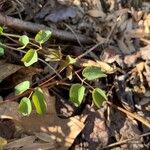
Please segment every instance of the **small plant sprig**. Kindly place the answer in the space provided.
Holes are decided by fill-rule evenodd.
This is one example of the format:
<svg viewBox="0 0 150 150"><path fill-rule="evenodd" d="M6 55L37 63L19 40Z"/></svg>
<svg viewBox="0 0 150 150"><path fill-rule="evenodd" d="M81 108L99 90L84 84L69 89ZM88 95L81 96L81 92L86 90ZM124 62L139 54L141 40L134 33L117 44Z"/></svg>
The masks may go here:
<svg viewBox="0 0 150 150"><path fill-rule="evenodd" d="M51 36L52 32L51 34L51 31L47 30L42 30L38 32L35 37L35 41L40 44L38 45L40 46L39 49L29 49L21 60L23 63L24 61L24 65L27 67L30 66L36 62L38 61L38 50L42 49L42 44L46 42ZM29 38L25 35L24 35L20 37L19 40L20 43L23 47L20 48L25 48L26 46L29 42Z"/></svg>
<svg viewBox="0 0 150 150"><path fill-rule="evenodd" d="M19 36L17 35L5 33L4 32L2 27L0 27L0 34L7 37L13 37L18 38L18 43L22 46L16 49L19 51L21 51L25 48L26 48L29 43L37 48L38 49L29 49L27 52L23 51L25 54L21 60L27 68L33 64L38 61L38 51L42 49L42 44L43 44L50 38L52 34L51 31L47 30L42 30L37 33L34 39L38 44L38 45L31 42L30 43L30 38L26 35ZM41 88L40 87L36 87L32 93L28 96L30 97L23 97L20 101L20 103L18 109L24 116L30 115L30 114L32 111L32 102L35 107L36 111L38 114L42 114L46 112L47 107L43 92ZM24 81L19 84L15 86L15 94L18 95L22 94L24 92L30 88L30 82L28 81ZM3 56L4 54L4 47L7 45L0 43L0 56Z"/></svg>
<svg viewBox="0 0 150 150"><path fill-rule="evenodd" d="M50 38L52 34L51 31L47 30L42 30L37 33L34 39L34 41L39 44L38 45L31 42L30 38L26 35L18 36L19 35L8 34L3 32L3 28L1 26L0 29L0 34L7 37L13 37L18 38L18 43L22 46L17 48L18 51L21 51L26 48L29 43L36 48L32 48L27 51L23 51L25 54L21 60L24 64L27 68L28 67L37 62L39 58L38 57L38 51L42 49L42 44L44 44ZM33 104L38 114L44 114L46 111L47 107L43 92L41 88L40 87L36 87L30 94L28 97L23 97L20 102L18 110L25 116L29 116L32 111L32 106ZM71 80L72 79L73 71L73 64L80 58L73 58L69 55L67 55L65 60L62 60L62 56L61 51L57 50L51 50L49 55L44 55L47 57L45 61L60 61L61 59L62 63L60 65L60 72L66 68L66 77ZM80 83L76 83L72 85L69 91L69 95L70 99L77 107L80 106L84 99L86 89L83 83L88 83L84 82ZM99 67L85 67L82 72L82 76L84 77L84 81L85 79L91 81L101 78L106 77L107 75L103 73ZM105 91L99 88L95 88L91 87L89 88L92 88L92 98L94 103L98 108L102 105L103 101L107 101L107 97ZM18 95L22 94L24 92L30 88L30 82L28 81L24 81L19 84L15 86L15 94ZM4 55L4 48L5 44L0 43L0 56Z"/></svg>
<svg viewBox="0 0 150 150"><path fill-rule="evenodd" d="M38 44L34 44L27 35L22 35L22 36L11 34L5 33L2 27L0 27L0 35L2 35L6 37L11 37L18 38L18 42L21 46L16 49L17 51L24 52L25 54L21 60L24 64L27 67L31 66L33 64L38 61L38 51L42 49L42 44L43 44L47 41L48 41L52 34L52 32L48 30L42 30L37 33L34 39L34 41ZM4 55L4 47L8 47L4 44L0 43L0 56ZM29 43L33 46L37 48L32 48L27 51L27 52L22 50L25 48L26 48Z"/></svg>
<svg viewBox="0 0 150 150"><path fill-rule="evenodd" d="M79 83L77 83L72 85L69 91L69 95L70 99L77 107L80 106L83 101L85 95L85 91L86 89L84 85ZM99 67L87 67L85 68L84 68L82 72L82 76L86 79L90 81L95 80L99 78L102 78L107 76L107 75L103 73ZM99 88L92 88L92 98L94 103L98 108L102 105L103 101L106 101L107 99L107 97L105 91Z"/></svg>
<svg viewBox="0 0 150 150"><path fill-rule="evenodd" d="M40 87L36 87L31 94L27 97L23 97L20 102L18 109L20 113L21 112L24 116L30 115L30 114L32 111L32 104L34 105L37 113L40 114L44 114L46 112L47 108L47 106L44 96L42 89ZM25 81L15 86L15 94L18 95L22 94L24 92L30 88L30 83L29 81Z"/></svg>

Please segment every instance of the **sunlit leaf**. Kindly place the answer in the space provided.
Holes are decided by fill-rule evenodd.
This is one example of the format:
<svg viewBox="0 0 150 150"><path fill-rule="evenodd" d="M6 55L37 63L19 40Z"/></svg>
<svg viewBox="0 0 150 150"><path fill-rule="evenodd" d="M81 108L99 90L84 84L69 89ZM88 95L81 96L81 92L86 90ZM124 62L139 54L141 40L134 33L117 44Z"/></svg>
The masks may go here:
<svg viewBox="0 0 150 150"><path fill-rule="evenodd" d="M103 73L99 67L93 67L89 66L91 67L85 67L87 68L83 69L82 74L87 80L94 80L100 78L108 76L107 75Z"/></svg>
<svg viewBox="0 0 150 150"><path fill-rule="evenodd" d="M15 86L15 94L18 95L24 92L28 89L30 88L30 82L28 81L24 81L19 84Z"/></svg>
<svg viewBox="0 0 150 150"><path fill-rule="evenodd" d="M4 150L4 146L8 143L6 139L0 136L0 150Z"/></svg>
<svg viewBox="0 0 150 150"><path fill-rule="evenodd" d="M44 43L51 37L52 33L51 31L47 30L42 30L38 32L35 37L35 41L39 43L39 44L43 44Z"/></svg>
<svg viewBox="0 0 150 150"><path fill-rule="evenodd" d="M95 88L92 92L92 95L93 101L97 107L100 107L102 105L103 101L107 100L107 96L106 95L104 90L103 92L103 90L99 88Z"/></svg>
<svg viewBox="0 0 150 150"><path fill-rule="evenodd" d="M38 55L36 50L32 49L30 49L30 51L29 49L21 60L21 61L25 63L23 64L27 67L33 64L38 61Z"/></svg>
<svg viewBox="0 0 150 150"><path fill-rule="evenodd" d="M21 36L20 36L19 40L19 44L22 46L24 46L18 49L22 49L26 47L29 42L29 37L25 35Z"/></svg>
<svg viewBox="0 0 150 150"><path fill-rule="evenodd" d="M74 64L76 61L77 60L73 58L69 55L67 55L66 58L66 62L69 64Z"/></svg>
<svg viewBox="0 0 150 150"><path fill-rule="evenodd" d="M32 109L32 107L30 99L26 97L23 97L20 102L18 110L20 111L18 112L20 112L25 116L29 115L31 113Z"/></svg>
<svg viewBox="0 0 150 150"><path fill-rule="evenodd" d="M46 57L45 61L60 61L62 59L62 55L61 50L50 49L48 55L45 55Z"/></svg>
<svg viewBox="0 0 150 150"><path fill-rule="evenodd" d="M3 56L5 52L4 48L0 47L0 56Z"/></svg>
<svg viewBox="0 0 150 150"><path fill-rule="evenodd" d="M33 94L32 95L32 100L34 105L36 109L36 111L38 114L42 114L46 113L47 107L44 95L43 96L43 92L40 88L36 88Z"/></svg>
<svg viewBox="0 0 150 150"><path fill-rule="evenodd" d="M71 65L69 65L66 69L66 77L70 80L71 80L73 76L72 71L73 69Z"/></svg>
<svg viewBox="0 0 150 150"><path fill-rule="evenodd" d="M0 26L0 35L3 34L3 27Z"/></svg>
<svg viewBox="0 0 150 150"><path fill-rule="evenodd" d="M70 99L75 105L76 106L80 106L80 105L82 102L84 97L85 91L85 87L80 84L76 83L78 84L73 84L70 89L69 94Z"/></svg>

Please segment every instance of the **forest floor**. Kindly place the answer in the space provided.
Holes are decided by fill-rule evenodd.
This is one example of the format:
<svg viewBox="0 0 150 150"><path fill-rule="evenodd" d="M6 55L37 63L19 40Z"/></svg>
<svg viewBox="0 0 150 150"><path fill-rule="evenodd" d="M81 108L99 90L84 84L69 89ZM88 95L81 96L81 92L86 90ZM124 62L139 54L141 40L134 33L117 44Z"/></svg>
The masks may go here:
<svg viewBox="0 0 150 150"><path fill-rule="evenodd" d="M103 150L107 149L116 150L145 150L150 148L150 4L149 0L13 0L1 0L0 3L0 150L39 150Z"/></svg>

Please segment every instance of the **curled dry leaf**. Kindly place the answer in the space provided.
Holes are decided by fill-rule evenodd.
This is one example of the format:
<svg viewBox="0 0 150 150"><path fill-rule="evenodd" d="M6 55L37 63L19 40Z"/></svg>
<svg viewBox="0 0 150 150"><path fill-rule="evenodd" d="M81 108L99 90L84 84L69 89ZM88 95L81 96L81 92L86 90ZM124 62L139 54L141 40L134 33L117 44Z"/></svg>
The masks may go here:
<svg viewBox="0 0 150 150"><path fill-rule="evenodd" d="M124 58L124 63L129 67L130 67L135 64L140 55L140 53L136 53L131 55L126 55Z"/></svg>
<svg viewBox="0 0 150 150"><path fill-rule="evenodd" d="M92 66L101 68L102 70L103 71L109 74L113 73L115 70L115 69L105 62L101 61L99 61L97 60L96 62L91 60L87 60L86 59L82 60L82 61L80 65L84 67Z"/></svg>

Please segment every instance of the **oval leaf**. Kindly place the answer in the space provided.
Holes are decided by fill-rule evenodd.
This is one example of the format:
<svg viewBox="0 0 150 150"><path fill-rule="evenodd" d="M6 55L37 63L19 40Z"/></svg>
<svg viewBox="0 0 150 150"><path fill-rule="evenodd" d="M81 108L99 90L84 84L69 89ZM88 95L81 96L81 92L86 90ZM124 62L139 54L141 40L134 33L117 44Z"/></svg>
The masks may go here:
<svg viewBox="0 0 150 150"><path fill-rule="evenodd" d="M51 31L47 30L43 30L39 31L35 37L35 41L39 43L39 44L43 44L44 43L51 37L52 33Z"/></svg>
<svg viewBox="0 0 150 150"><path fill-rule="evenodd" d="M21 48L25 48L26 46L29 42L29 37L25 35L21 36L20 36L19 40L19 44L24 47Z"/></svg>
<svg viewBox="0 0 150 150"><path fill-rule="evenodd" d="M18 95L24 92L28 89L30 88L30 82L29 81L25 81L23 82L22 82L19 84L15 86L15 94Z"/></svg>
<svg viewBox="0 0 150 150"><path fill-rule="evenodd" d="M106 97L105 91L101 90L103 89L95 88L92 92L92 97L95 104L98 108L102 105L103 101L107 100L107 95Z"/></svg>
<svg viewBox="0 0 150 150"><path fill-rule="evenodd" d="M78 84L73 84L70 89L69 94L70 99L75 105L76 106L80 106L80 104L81 104L84 97L85 89L85 87L80 84L76 83Z"/></svg>
<svg viewBox="0 0 150 150"><path fill-rule="evenodd" d="M20 60L25 63L23 64L27 67L33 64L38 61L38 55L36 50L32 49L28 50L30 51L27 51L23 58Z"/></svg>
<svg viewBox="0 0 150 150"><path fill-rule="evenodd" d="M107 75L103 73L99 67L87 67L82 71L82 75L88 80L94 80L100 78L108 76Z"/></svg>
<svg viewBox="0 0 150 150"><path fill-rule="evenodd" d="M3 34L3 27L0 26L0 35Z"/></svg>
<svg viewBox="0 0 150 150"><path fill-rule="evenodd" d="M41 89L40 88L36 88L33 94L32 95L32 100L34 105L36 109L36 111L38 114L42 114L46 113L47 107L45 100L45 98Z"/></svg>
<svg viewBox="0 0 150 150"><path fill-rule="evenodd" d="M20 111L18 112L20 112L25 116L29 115L31 113L32 109L32 107L30 99L26 97L23 97L20 102L18 110Z"/></svg>
<svg viewBox="0 0 150 150"><path fill-rule="evenodd" d="M0 47L0 56L3 56L4 54L4 48Z"/></svg>

